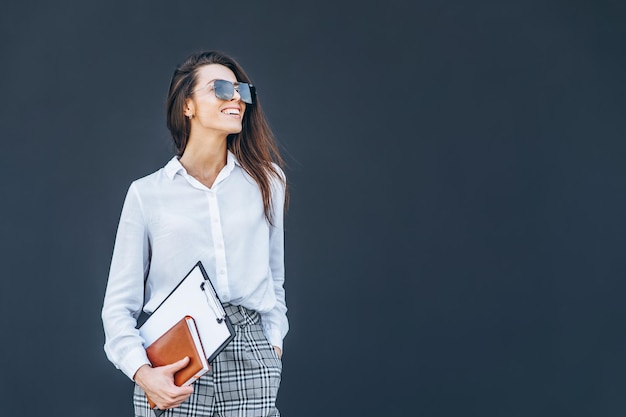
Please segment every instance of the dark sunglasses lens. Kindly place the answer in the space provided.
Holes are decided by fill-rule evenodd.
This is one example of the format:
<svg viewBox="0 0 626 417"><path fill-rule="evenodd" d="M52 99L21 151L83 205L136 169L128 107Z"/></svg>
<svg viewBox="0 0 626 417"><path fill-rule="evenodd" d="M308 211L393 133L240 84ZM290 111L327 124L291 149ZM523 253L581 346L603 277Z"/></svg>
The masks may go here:
<svg viewBox="0 0 626 417"><path fill-rule="evenodd" d="M247 83L240 83L239 86L238 90L241 97L241 100L245 102L245 103L252 104L254 101L254 86L251 85Z"/></svg>
<svg viewBox="0 0 626 417"><path fill-rule="evenodd" d="M214 80L214 88L215 94L218 99L225 100L229 100L233 98L234 92L234 85L228 81L222 80Z"/></svg>
<svg viewBox="0 0 626 417"><path fill-rule="evenodd" d="M214 89L216 97L222 100L230 100L234 97L235 86L231 82L224 80L214 80ZM254 103L255 92L255 88L253 85L246 83L239 83L237 89L243 102L250 104Z"/></svg>

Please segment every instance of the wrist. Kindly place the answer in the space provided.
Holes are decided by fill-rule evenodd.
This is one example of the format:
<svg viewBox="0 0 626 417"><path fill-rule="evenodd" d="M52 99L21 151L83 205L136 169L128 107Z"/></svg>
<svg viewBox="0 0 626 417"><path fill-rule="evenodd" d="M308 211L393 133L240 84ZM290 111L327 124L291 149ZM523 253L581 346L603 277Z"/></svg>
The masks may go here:
<svg viewBox="0 0 626 417"><path fill-rule="evenodd" d="M152 369L152 366L149 364L144 364L138 368L133 377L133 380L137 383L141 385L141 381L147 372L149 372L149 369Z"/></svg>

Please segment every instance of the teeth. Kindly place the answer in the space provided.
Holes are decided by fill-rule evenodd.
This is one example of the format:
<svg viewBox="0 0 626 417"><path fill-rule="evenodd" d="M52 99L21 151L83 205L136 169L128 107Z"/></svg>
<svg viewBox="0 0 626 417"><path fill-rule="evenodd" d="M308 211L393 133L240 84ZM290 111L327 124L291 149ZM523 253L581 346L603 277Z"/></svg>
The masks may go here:
<svg viewBox="0 0 626 417"><path fill-rule="evenodd" d="M238 115L240 114L239 110L235 109L226 109L222 111L222 112L228 115Z"/></svg>

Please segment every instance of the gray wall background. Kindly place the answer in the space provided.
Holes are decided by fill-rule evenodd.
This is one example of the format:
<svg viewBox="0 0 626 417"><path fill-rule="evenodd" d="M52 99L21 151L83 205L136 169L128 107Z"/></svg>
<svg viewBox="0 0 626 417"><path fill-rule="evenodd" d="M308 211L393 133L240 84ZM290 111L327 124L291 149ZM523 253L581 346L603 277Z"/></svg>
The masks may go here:
<svg viewBox="0 0 626 417"><path fill-rule="evenodd" d="M173 68L188 54L200 49L220 49L236 57L251 75L287 160L293 200L286 221L287 298L292 329L285 340L284 375L278 404L284 416L356 415L475 416L614 416L626 414L624 299L626 108L625 5L617 1L404 1L316 2L89 1L5 2L0 13L2 174L0 316L2 331L0 402L3 415L132 416L130 381L105 360L100 313L114 237L125 191L132 180L159 168L173 155L164 121L164 101Z"/></svg>

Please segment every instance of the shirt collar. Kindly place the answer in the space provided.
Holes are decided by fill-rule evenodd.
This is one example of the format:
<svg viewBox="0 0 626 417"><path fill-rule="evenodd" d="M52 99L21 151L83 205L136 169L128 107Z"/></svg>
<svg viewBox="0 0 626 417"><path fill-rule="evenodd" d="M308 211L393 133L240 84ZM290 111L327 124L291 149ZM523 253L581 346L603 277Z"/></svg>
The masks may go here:
<svg viewBox="0 0 626 417"><path fill-rule="evenodd" d="M176 174L182 171L186 171L182 165L179 161L179 156L175 156L165 165L164 169L165 173L170 180L173 180Z"/></svg>
<svg viewBox="0 0 626 417"><path fill-rule="evenodd" d="M186 172L185 168L182 165L179 161L179 156L175 156L165 165L164 169L165 173L170 180L174 179L175 175L181 172ZM229 174L233 169L235 165L240 166L241 165L233 153L228 149L227 154L226 173Z"/></svg>

